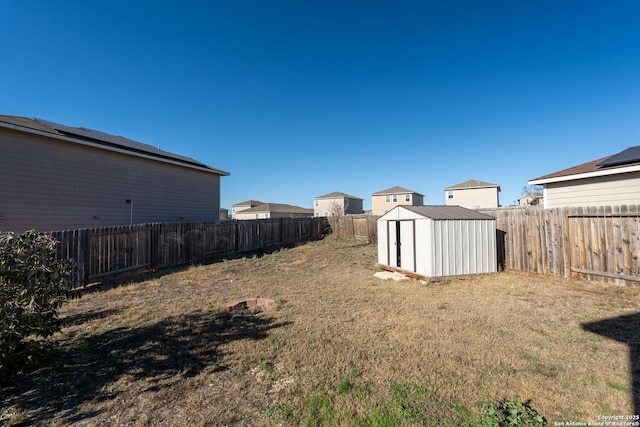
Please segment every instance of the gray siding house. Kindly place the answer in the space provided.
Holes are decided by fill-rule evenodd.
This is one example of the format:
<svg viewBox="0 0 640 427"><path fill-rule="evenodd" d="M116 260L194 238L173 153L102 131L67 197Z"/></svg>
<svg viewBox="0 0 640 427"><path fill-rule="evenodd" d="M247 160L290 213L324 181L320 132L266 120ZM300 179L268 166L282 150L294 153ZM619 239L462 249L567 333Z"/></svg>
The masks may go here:
<svg viewBox="0 0 640 427"><path fill-rule="evenodd" d="M84 128L71 127L39 119L0 115L0 230L21 232L27 229L43 231L122 225L133 223L193 221L218 221L220 209L220 178L230 173L209 166L190 158L168 152L122 137Z"/></svg>

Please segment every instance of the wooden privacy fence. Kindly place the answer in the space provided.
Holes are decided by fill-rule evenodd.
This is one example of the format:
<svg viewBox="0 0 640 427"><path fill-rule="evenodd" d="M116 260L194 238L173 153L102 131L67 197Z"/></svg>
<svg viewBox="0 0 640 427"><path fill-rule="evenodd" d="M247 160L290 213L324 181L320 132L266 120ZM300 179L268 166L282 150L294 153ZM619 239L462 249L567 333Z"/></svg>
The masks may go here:
<svg viewBox="0 0 640 427"><path fill-rule="evenodd" d="M59 231L50 233L58 242L57 255L58 259L73 259L78 263L77 284L81 285L107 278L112 278L135 274L143 271L192 263L220 256L228 256L245 252L264 250L270 247L286 245L321 238L327 228L326 218L278 218L221 223L203 222L158 223Z"/></svg>
<svg viewBox="0 0 640 427"><path fill-rule="evenodd" d="M585 279L636 285L640 284L640 266L638 259L640 252L640 206L634 205L617 206L561 208L552 209L530 208L520 208L482 209L481 211L496 217L496 226L498 230L498 241L502 240L505 266L512 269L551 275L560 275L566 277L580 277Z"/></svg>
<svg viewBox="0 0 640 427"><path fill-rule="evenodd" d="M630 285L640 285L640 205L561 208L550 209L517 207L479 210L496 218L497 238L497 257L500 267L549 275L555 275ZM353 237L371 242L377 241L377 217L369 215L348 215L327 218L336 237Z"/></svg>
<svg viewBox="0 0 640 427"><path fill-rule="evenodd" d="M327 218L331 227L333 235L338 238L346 237L369 242L377 242L377 220L378 216L368 215L345 215L343 216L332 216Z"/></svg>

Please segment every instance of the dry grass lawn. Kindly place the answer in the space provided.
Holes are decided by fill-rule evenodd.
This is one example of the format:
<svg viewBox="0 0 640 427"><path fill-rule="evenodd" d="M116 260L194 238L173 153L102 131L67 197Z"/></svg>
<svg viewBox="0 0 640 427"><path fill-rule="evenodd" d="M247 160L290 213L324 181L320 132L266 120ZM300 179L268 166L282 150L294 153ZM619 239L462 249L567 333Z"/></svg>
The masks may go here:
<svg viewBox="0 0 640 427"><path fill-rule="evenodd" d="M585 282L511 272L425 284L413 279L401 282L384 281L374 277L376 246L328 239L259 256L247 257L187 268L117 285L88 287L81 299L68 302L60 312L66 326L57 337L62 346L43 367L20 379L16 386L2 389L0 420L8 425L127 425L218 426L321 425L472 425L478 421L480 404L520 396L552 424L556 421L598 421L598 416L635 414L632 373L638 366L640 295L636 288L609 288ZM224 305L240 298L270 297L278 303L274 308L228 312Z"/></svg>

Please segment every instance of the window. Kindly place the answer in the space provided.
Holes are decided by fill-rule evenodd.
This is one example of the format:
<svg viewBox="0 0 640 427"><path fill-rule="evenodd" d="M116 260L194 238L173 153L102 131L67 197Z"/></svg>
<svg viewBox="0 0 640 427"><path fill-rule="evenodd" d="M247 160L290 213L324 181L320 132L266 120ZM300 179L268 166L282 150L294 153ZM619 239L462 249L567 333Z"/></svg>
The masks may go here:
<svg viewBox="0 0 640 427"><path fill-rule="evenodd" d="M386 203L389 203L390 201L390 195L386 195L385 200Z"/></svg>
<svg viewBox="0 0 640 427"><path fill-rule="evenodd" d="M395 193L393 196L393 202L397 202L398 201L398 197Z"/></svg>
<svg viewBox="0 0 640 427"><path fill-rule="evenodd" d="M453 197L453 190L449 190L448 189L447 194L448 199L452 199Z"/></svg>
<svg viewBox="0 0 640 427"><path fill-rule="evenodd" d="M317 207L319 205L318 200L315 200L315 206Z"/></svg>
<svg viewBox="0 0 640 427"><path fill-rule="evenodd" d="M410 194L405 194L405 202L409 202L411 201L411 197Z"/></svg>
<svg viewBox="0 0 640 427"><path fill-rule="evenodd" d="M259 219L259 214L256 213L256 219Z"/></svg>

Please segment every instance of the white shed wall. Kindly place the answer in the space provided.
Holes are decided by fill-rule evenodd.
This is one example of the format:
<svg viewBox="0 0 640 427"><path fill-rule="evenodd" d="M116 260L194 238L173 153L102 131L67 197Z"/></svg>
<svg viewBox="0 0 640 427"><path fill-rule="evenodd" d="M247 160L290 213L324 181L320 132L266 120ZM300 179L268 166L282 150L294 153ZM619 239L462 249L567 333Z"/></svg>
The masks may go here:
<svg viewBox="0 0 640 427"><path fill-rule="evenodd" d="M388 258L388 240L387 225L387 221L377 221L378 250L378 263L384 265L389 265Z"/></svg>
<svg viewBox="0 0 640 427"><path fill-rule="evenodd" d="M431 261L431 268L427 277L438 277L475 274L497 272L496 236L495 222L482 220L448 220L446 221L431 221L432 233L431 242L432 246Z"/></svg>

